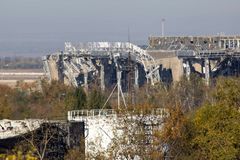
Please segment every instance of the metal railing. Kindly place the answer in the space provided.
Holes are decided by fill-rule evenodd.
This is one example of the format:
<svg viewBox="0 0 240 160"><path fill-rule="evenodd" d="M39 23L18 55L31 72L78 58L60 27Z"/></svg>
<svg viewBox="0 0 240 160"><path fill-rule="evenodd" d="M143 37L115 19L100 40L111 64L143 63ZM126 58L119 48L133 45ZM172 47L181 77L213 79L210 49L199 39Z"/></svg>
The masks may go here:
<svg viewBox="0 0 240 160"><path fill-rule="evenodd" d="M76 110L68 111L68 121L87 121L88 118L97 117L103 117L101 116L107 117L120 115L114 110L112 109L102 109L104 110L99 109L95 109L93 110ZM160 118L164 118L168 116L169 114L167 110L168 109L162 108L156 108L158 109L153 109L152 111L145 115L155 115L159 117ZM138 113L141 115L144 115L144 113L142 112Z"/></svg>
<svg viewBox="0 0 240 160"><path fill-rule="evenodd" d="M126 53L131 52L131 54L135 55L138 62L142 63L143 66L146 73L150 73L150 75L147 75L146 78L150 78L153 84L160 81L160 77L157 66L153 57L146 52L146 50L144 50L136 45L133 44L128 42L93 42L83 43L79 43L75 45L71 45L73 44L69 42L66 42L65 45L65 52L69 52L73 53L81 51L79 52L82 53L86 53L103 52L101 51L108 52L116 52L117 54L120 52L124 52Z"/></svg>
<svg viewBox="0 0 240 160"><path fill-rule="evenodd" d="M218 58L226 56L237 57L239 58L240 56L240 50L203 50L199 51L189 50L179 50L181 51L177 51L177 56L181 58Z"/></svg>
<svg viewBox="0 0 240 160"><path fill-rule="evenodd" d="M85 121L87 117L88 118L90 117L105 116L109 116L116 115L116 114L115 110L111 109L99 110L101 109L96 109L92 110L76 110L68 111L68 120L70 121L74 121L76 120L81 121Z"/></svg>

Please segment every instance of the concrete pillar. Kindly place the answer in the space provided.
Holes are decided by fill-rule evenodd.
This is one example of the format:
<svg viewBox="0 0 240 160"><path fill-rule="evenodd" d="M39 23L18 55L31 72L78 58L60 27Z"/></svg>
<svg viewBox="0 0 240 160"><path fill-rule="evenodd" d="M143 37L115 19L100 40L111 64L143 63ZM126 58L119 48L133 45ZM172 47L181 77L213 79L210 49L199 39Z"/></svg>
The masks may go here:
<svg viewBox="0 0 240 160"><path fill-rule="evenodd" d="M201 60L201 73L204 74L204 60Z"/></svg>
<svg viewBox="0 0 240 160"><path fill-rule="evenodd" d="M147 84L149 84L149 78L147 76L146 81L147 79Z"/></svg>
<svg viewBox="0 0 240 160"><path fill-rule="evenodd" d="M190 60L187 60L186 63L186 76L188 80L190 80L191 68L190 64Z"/></svg>
<svg viewBox="0 0 240 160"><path fill-rule="evenodd" d="M88 88L88 73L84 73L84 86L87 91Z"/></svg>
<svg viewBox="0 0 240 160"><path fill-rule="evenodd" d="M101 86L101 90L104 91L105 89L105 77L104 64L101 64L100 74Z"/></svg>
<svg viewBox="0 0 240 160"><path fill-rule="evenodd" d="M171 65L174 69L175 67L177 68L173 70L173 80L175 81L179 81L180 80L183 75L184 77L184 64L183 59L178 60L180 59L177 60L178 65L174 66L176 65ZM177 76L174 76L175 75Z"/></svg>
<svg viewBox="0 0 240 160"><path fill-rule="evenodd" d="M139 87L139 81L138 83L139 78L138 67L136 65L135 70L135 89L138 89Z"/></svg>
<svg viewBox="0 0 240 160"><path fill-rule="evenodd" d="M221 48L221 45L222 41L220 39L218 42L218 47Z"/></svg>
<svg viewBox="0 0 240 160"><path fill-rule="evenodd" d="M118 107L120 107L120 103L121 89L121 74L122 74L120 70L117 70L117 77L118 91Z"/></svg>
<svg viewBox="0 0 240 160"><path fill-rule="evenodd" d="M153 72L150 76L151 84L152 85L154 85Z"/></svg>
<svg viewBox="0 0 240 160"><path fill-rule="evenodd" d="M230 40L230 48L234 48L234 40Z"/></svg>
<svg viewBox="0 0 240 160"><path fill-rule="evenodd" d="M210 74L211 70L210 66L211 68L210 64L210 60L209 59L205 59L205 64L204 62L205 66L205 79L206 85L209 85L210 81Z"/></svg>

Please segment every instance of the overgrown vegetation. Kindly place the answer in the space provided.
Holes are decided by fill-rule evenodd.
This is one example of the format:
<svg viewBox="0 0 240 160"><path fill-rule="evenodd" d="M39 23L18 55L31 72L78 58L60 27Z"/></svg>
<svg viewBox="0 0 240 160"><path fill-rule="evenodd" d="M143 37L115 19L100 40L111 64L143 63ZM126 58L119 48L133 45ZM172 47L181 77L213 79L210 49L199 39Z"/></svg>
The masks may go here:
<svg viewBox="0 0 240 160"><path fill-rule="evenodd" d="M139 91L139 104L125 110L123 112L127 112L136 116L140 110L143 117L147 117L149 111L160 107L164 107L168 109L169 115L164 121L162 128L153 131L153 141L150 145L145 143L142 146L142 142L146 142L148 139L144 133L138 132L144 129L142 125L138 125L138 129L131 130L127 129L124 135L128 139L116 145L116 149L118 152L120 144L125 144L121 148L125 148L122 154L126 157L134 157L134 155L138 155L144 159L178 159L182 160L205 159L219 159L225 160L240 159L240 78L219 78L214 85L207 87L200 78L192 75L190 82L184 78L179 82L172 86L166 88L161 85L147 88L141 88L146 91ZM129 140L131 141L129 145Z"/></svg>
<svg viewBox="0 0 240 160"><path fill-rule="evenodd" d="M127 155L139 155L147 159L225 159L240 159L240 78L219 78L214 85L207 87L201 79L193 74L190 81L185 78L171 86L166 87L160 84L156 86L146 86L138 90L136 100L137 104L129 107L120 112L137 114L144 113L149 113L151 109L162 108L167 108L169 113L161 130L156 130L153 135L154 139L153 143L149 149L149 145L141 145L136 149L129 148L123 153ZM55 81L49 84L42 80L42 91L34 91L23 85L19 85L17 89L12 89L6 86L0 86L0 118L22 119L30 117L33 118L41 118L62 119L66 118L66 111L76 109L88 109L101 108L106 100L106 95L101 92L99 88L95 87L87 94L82 87L76 89ZM131 137L134 143L143 142L146 137L139 133L137 137ZM107 104L107 108L114 107L115 102ZM73 160L76 154L73 149L74 156L69 156ZM129 131L126 131L126 137ZM115 150L120 146L118 145Z"/></svg>
<svg viewBox="0 0 240 160"><path fill-rule="evenodd" d="M82 87L76 88L68 86L56 81L54 81L50 84L43 80L41 84L42 91L36 90L25 84L18 84L17 88L11 88L7 86L0 85L0 119L16 119L35 118L58 119L66 119L67 111L71 110L80 109L96 109L101 108L104 103L106 99L104 94L97 87L88 93L87 95Z"/></svg>
<svg viewBox="0 0 240 160"><path fill-rule="evenodd" d="M224 160L239 159L240 157L240 102L240 83L239 78L221 78L217 80L216 85L211 87L210 90L206 90L205 95L207 95L206 99L201 103L203 104L193 110L187 111L185 110L185 106L178 103L178 104L170 108L170 116L166 120L161 137L165 144L168 144L168 148L165 156L174 158L175 159L220 159Z"/></svg>

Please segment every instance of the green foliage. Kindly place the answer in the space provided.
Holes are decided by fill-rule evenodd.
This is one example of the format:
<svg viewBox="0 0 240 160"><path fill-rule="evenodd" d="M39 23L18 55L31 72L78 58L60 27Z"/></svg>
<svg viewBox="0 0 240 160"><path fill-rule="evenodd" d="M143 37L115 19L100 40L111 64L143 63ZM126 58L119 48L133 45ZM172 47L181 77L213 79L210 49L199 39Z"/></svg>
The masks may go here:
<svg viewBox="0 0 240 160"><path fill-rule="evenodd" d="M68 110L87 109L95 109L100 108L105 104L106 98L102 92L97 88L95 88L87 95L82 87L76 88L69 86L57 81L53 81L50 83L42 79L42 91L31 90L30 86L19 82L18 87L14 89L0 84L0 119L8 118L13 119L36 118L64 119L66 119L66 115ZM110 108L108 103L105 108Z"/></svg>
<svg viewBox="0 0 240 160"><path fill-rule="evenodd" d="M78 87L75 92L76 98L77 99L76 104L74 107L74 109L84 109L84 107L86 107L87 100L87 96L85 92L82 87Z"/></svg>
<svg viewBox="0 0 240 160"><path fill-rule="evenodd" d="M211 93L213 101L208 102L194 112L184 112L184 109L178 106L170 108L170 115L166 121L162 134L162 137L168 145L168 149L167 155L175 158L176 159L212 159L223 160L240 159L240 123L239 100L240 87L239 84L239 79L229 78L222 78L217 82L216 87Z"/></svg>
<svg viewBox="0 0 240 160"><path fill-rule="evenodd" d="M202 79L198 76L194 74L193 73L188 81L186 77L182 77L182 79L178 82L177 82L175 86L172 87L170 93L172 98L171 99L172 102L180 104L184 111L189 111L193 110L198 107L201 106L205 98L205 94L207 91L204 83Z"/></svg>
<svg viewBox="0 0 240 160"><path fill-rule="evenodd" d="M195 116L193 120L196 132L194 137L191 142L192 146L194 149L193 155L196 159L196 157L202 157L199 159L218 159L227 160L240 158L240 112L236 108L220 105L206 105L197 111Z"/></svg>
<svg viewBox="0 0 240 160"><path fill-rule="evenodd" d="M29 103L31 103L42 104L43 102L43 97L44 99L43 94L43 93L39 91L33 91L35 92L31 92L31 94L29 96Z"/></svg>
<svg viewBox="0 0 240 160"><path fill-rule="evenodd" d="M3 119L10 118L11 112L11 108L10 108L8 103L5 97L0 97L0 119Z"/></svg>
<svg viewBox="0 0 240 160"><path fill-rule="evenodd" d="M0 159L2 160L6 159L4 160L38 160L38 158L37 158L30 152L24 155L21 151L19 151L15 154L0 154Z"/></svg>
<svg viewBox="0 0 240 160"><path fill-rule="evenodd" d="M60 82L56 81L52 81L50 85L49 83L43 81L42 84L43 91L43 95L46 101L49 103L56 101L60 101L64 99L66 95L72 93L70 92L74 92L74 88L69 86L67 86Z"/></svg>
<svg viewBox="0 0 240 160"><path fill-rule="evenodd" d="M162 84L153 87L141 88L137 94L137 105L130 106L125 114L132 113L150 113L153 108L162 107L167 107L170 115L166 120L161 132L154 133L154 147L149 151L143 148L139 148L142 154L146 154L146 157L150 155L156 159L163 156L161 145L167 145L166 156L177 159L225 159L240 159L240 80L236 78L221 78L217 80L216 86L213 86L210 91L199 77L193 75L189 81L183 77L182 80L167 88L161 85ZM27 117L38 118L65 119L67 111L74 109L101 109L106 101L106 97L99 88L95 87L86 94L82 87L75 89L60 82L54 81L50 84L42 80L42 92L36 91L31 91L26 87L19 85L19 89L12 89L8 87L0 85L0 118L22 119ZM69 155L74 160L78 152L73 150ZM104 108L110 108L109 104ZM17 156L17 152L11 156Z"/></svg>
<svg viewBox="0 0 240 160"><path fill-rule="evenodd" d="M160 83L160 84L153 86L146 86L146 88L141 88L140 90L137 94L137 101L141 103L148 103L163 108L171 106L175 106L176 104L180 105L184 112L193 111L202 105L205 99L208 90L203 81L202 78L197 75L192 74L189 81L186 77L182 77L180 81L176 82L172 85L167 87Z"/></svg>
<svg viewBox="0 0 240 160"><path fill-rule="evenodd" d="M221 78L219 79L218 79L216 87L213 94L215 99L216 99L216 103L229 106L234 106L239 108L240 106L240 82L239 78Z"/></svg>
<svg viewBox="0 0 240 160"><path fill-rule="evenodd" d="M11 114L11 109L9 103L9 98L11 94L11 88L10 88L6 86L0 85L0 92L1 90L0 95L0 119L9 118L10 118Z"/></svg>
<svg viewBox="0 0 240 160"><path fill-rule="evenodd" d="M193 136L194 130L193 124L192 123L184 113L182 107L178 105L174 107L169 108L169 115L165 120L166 122L163 127L162 131L158 131L160 132L159 140L160 138L162 142L162 144L167 144L168 147L167 152L167 156L170 157L175 157L178 159L186 159L186 155L190 154L192 150L190 145L189 142Z"/></svg>
<svg viewBox="0 0 240 160"><path fill-rule="evenodd" d="M87 105L88 107L86 108L91 109L98 109L102 108L104 104L106 101L106 97L104 96L99 88L95 88L89 93L88 97L88 101ZM104 108L107 109L105 108L110 108L110 106L108 103L106 107Z"/></svg>

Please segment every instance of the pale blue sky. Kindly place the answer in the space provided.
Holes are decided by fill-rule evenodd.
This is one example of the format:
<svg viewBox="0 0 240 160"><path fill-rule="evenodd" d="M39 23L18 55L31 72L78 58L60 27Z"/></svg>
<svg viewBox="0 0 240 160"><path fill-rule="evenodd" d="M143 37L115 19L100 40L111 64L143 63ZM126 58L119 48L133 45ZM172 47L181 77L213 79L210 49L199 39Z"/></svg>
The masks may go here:
<svg viewBox="0 0 240 160"><path fill-rule="evenodd" d="M43 55L47 53L58 49L62 49L65 41L71 41L75 42L82 41L127 41L128 26L130 29L131 41L140 44L146 43L149 35L160 35L161 31L161 19L166 18L165 29L165 35L212 35L221 32L225 32L225 34L239 34L240 28L240 0L0 0L0 54L38 54Z"/></svg>

